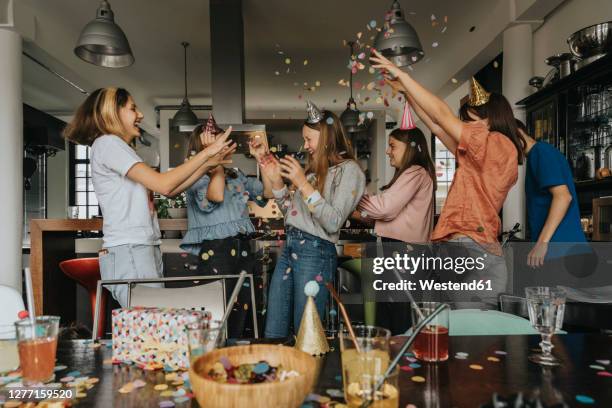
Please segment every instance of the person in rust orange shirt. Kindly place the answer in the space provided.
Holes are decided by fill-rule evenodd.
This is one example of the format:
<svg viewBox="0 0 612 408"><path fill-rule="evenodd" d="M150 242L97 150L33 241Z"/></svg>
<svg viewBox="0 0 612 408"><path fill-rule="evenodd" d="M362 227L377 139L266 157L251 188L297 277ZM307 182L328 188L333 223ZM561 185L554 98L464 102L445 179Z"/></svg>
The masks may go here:
<svg viewBox="0 0 612 408"><path fill-rule="evenodd" d="M471 271L462 275L459 280L490 280L491 290L457 294L450 297L464 304L475 302L482 308L482 303L497 306L497 295L506 291L508 277L502 250L497 238L501 231L501 221L498 215L509 191L518 178L518 165L523 163L525 143L518 130L510 104L502 95L487 92L472 77L470 99L460 110L460 118L455 115L447 104L375 50L371 59L373 67L383 70L387 82L396 88L400 85L416 112L423 121L457 159L458 166L439 220L432 234L432 241L446 241L459 243L470 258L483 257L486 261L484 269Z"/></svg>

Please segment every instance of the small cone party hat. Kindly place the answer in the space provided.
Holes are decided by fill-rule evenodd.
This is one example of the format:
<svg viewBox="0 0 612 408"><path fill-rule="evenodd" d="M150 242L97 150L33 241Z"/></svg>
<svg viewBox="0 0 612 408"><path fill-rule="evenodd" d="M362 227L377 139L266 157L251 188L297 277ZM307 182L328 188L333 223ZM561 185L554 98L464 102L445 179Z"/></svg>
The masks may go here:
<svg viewBox="0 0 612 408"><path fill-rule="evenodd" d="M318 109L316 105L309 100L307 102L307 120L306 118L307 123L311 124L315 124L320 122L323 120L323 116L322 112Z"/></svg>
<svg viewBox="0 0 612 408"><path fill-rule="evenodd" d="M486 91L478 81L472 76L470 87L470 94L468 104L469 106L474 107L481 106L487 103L489 100L491 93Z"/></svg>
<svg viewBox="0 0 612 408"><path fill-rule="evenodd" d="M411 111L410 104L406 101L405 101L400 128L402 130L408 130L413 129L416 127L414 123L413 117Z"/></svg>
<svg viewBox="0 0 612 408"><path fill-rule="evenodd" d="M207 120L204 132L207 133L214 135L218 134L223 132L223 131L217 124L211 112L209 116L208 120Z"/></svg>
<svg viewBox="0 0 612 408"><path fill-rule="evenodd" d="M330 349L324 333L322 324L314 302L314 298L319 290L319 284L315 281L309 281L306 285L304 290L308 299L303 314L295 346L298 349L314 356L318 356L327 353Z"/></svg>

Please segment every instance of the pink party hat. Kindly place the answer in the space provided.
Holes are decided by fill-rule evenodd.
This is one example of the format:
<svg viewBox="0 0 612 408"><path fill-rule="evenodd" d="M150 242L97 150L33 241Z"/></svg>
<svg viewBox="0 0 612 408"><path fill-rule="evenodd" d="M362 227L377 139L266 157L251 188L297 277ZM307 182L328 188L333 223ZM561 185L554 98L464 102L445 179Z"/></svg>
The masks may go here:
<svg viewBox="0 0 612 408"><path fill-rule="evenodd" d="M400 128L402 130L408 130L413 129L417 126L415 126L410 107L408 101L405 101Z"/></svg>

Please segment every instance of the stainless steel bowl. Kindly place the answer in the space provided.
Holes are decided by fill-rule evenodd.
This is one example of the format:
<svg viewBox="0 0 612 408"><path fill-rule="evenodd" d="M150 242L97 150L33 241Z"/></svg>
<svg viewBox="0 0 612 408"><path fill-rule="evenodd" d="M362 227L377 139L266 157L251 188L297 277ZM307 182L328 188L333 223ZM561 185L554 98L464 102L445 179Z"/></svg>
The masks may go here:
<svg viewBox="0 0 612 408"><path fill-rule="evenodd" d="M612 22L606 22L587 27L580 30L571 35L567 41L571 51L574 55L580 58L588 58L595 55L609 53L612 49Z"/></svg>

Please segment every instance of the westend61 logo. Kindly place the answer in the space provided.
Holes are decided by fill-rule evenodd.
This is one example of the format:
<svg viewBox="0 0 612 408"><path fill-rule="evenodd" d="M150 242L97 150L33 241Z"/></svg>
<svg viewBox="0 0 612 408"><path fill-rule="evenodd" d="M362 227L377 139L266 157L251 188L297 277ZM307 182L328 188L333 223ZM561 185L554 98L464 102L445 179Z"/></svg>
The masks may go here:
<svg viewBox="0 0 612 408"><path fill-rule="evenodd" d="M485 267L484 263L486 254L482 257L435 257L422 255L415 257L404 254L395 254L395 257L377 257L373 259L373 273L378 275L383 273L387 270L397 269L414 274L419 270L440 270L453 271L458 274L462 274L467 271L477 270L482 271Z"/></svg>

